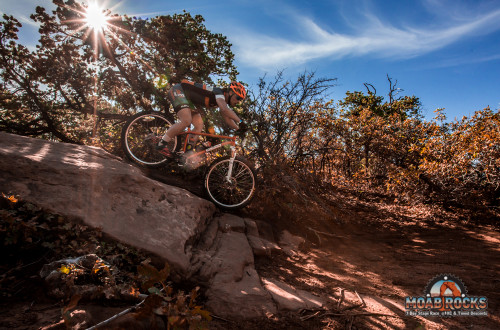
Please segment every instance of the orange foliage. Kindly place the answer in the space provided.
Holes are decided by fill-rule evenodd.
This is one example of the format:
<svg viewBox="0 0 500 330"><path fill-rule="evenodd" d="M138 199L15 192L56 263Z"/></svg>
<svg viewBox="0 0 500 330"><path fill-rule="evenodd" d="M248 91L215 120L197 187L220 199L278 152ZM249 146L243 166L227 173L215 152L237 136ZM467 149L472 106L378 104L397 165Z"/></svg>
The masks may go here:
<svg viewBox="0 0 500 330"><path fill-rule="evenodd" d="M284 102L278 110L276 102L293 93L289 90L283 95L279 94L280 89L273 85L273 96L269 97L268 110L262 120L256 120L255 126L263 128L259 131L258 144L253 146L255 151L268 151L269 157L258 160L267 171L261 171L268 176L266 182L270 182L271 168L276 172L293 170L295 174L307 179L311 187L320 183L362 191L367 190L379 192L404 202L429 202L458 207L492 209L498 209L500 193L500 114L488 108L478 111L470 118L447 122L442 110L438 109L436 118L428 122L420 114L420 101L415 96L394 98L395 85L390 95L390 103L370 92L366 95L360 92L350 93L336 106L318 96L300 97L309 101L303 104ZM287 139L276 140L275 136L286 136ZM286 131L280 131L283 127L282 123L287 123ZM287 106L291 106L295 111L287 111Z"/></svg>

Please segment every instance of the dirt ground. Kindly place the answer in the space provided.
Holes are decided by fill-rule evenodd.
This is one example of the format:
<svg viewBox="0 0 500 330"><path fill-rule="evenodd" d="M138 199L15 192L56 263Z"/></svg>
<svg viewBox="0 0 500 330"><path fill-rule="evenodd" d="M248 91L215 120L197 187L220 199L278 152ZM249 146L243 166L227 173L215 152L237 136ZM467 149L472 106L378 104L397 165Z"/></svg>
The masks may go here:
<svg viewBox="0 0 500 330"><path fill-rule="evenodd" d="M500 329L500 236L498 232L486 227L478 228L456 227L445 224L433 226L415 223L386 228L377 225L361 226L340 226L329 232L319 233L321 244L317 247L310 246L294 256L281 255L271 260L261 260L257 262L260 276L278 278L298 289L306 290L321 296L330 296L329 313L340 315L329 316L327 312L319 312L316 317L319 322L310 326L321 328L353 328L368 329L379 328L416 329L420 328L431 329ZM439 274L452 274L463 281L470 296L487 296L489 317L461 317L437 318L413 317L405 315L405 296L422 296L427 283ZM311 311L304 315L296 315L299 319L316 314ZM342 290L346 298L339 306ZM364 302L363 306L352 308ZM382 314L387 316L369 315ZM295 324L299 329L301 324Z"/></svg>
<svg viewBox="0 0 500 330"><path fill-rule="evenodd" d="M261 277L278 279L297 289L311 292L326 301L326 310L304 311L282 315L269 322L266 326L256 324L254 328L361 329L500 329L500 236L498 212L489 212L487 217L461 209L424 204L406 205L386 197L368 194L361 196L342 191L328 198L328 202L313 208L299 207L273 217L270 211L264 217L273 221L277 231L285 229L304 238L305 242L295 255L278 254L271 259L263 258L256 259L256 267ZM405 297L423 296L428 283L440 274L448 274L458 278L464 283L468 296L485 296L488 300L488 316L434 317L422 317L406 316ZM240 215L247 216L254 212L250 210Z"/></svg>
<svg viewBox="0 0 500 330"><path fill-rule="evenodd" d="M300 220L287 219L286 215L267 215L267 221L274 223L277 232L286 228L294 234L306 239L295 254L275 253L271 258L263 257L256 258L256 267L261 277L278 279L297 289L305 290L326 300L325 309L284 313L272 316L267 320L249 321L214 318L209 327L215 329L461 329L500 329L500 231L494 226L465 223L457 210L443 210L436 206L423 205L415 206L404 206L392 203L351 199L351 205L344 204L335 216L336 221L319 217ZM484 296L488 298L488 316L448 317L414 317L405 315L405 296L422 296L429 281L441 274L450 274L463 280L469 296ZM61 309L64 304L42 297L40 284L34 277L30 293L23 299L1 300L0 305L0 329L64 329L61 319ZM104 306L78 306L90 313L95 323L129 307L108 305ZM250 209L239 213L244 217L255 210Z"/></svg>
<svg viewBox="0 0 500 330"><path fill-rule="evenodd" d="M256 260L260 276L278 278L298 289L306 290L319 296L329 298L328 312L307 311L306 315L293 315L300 322L294 326L299 329L303 319L316 320L316 324L309 324L308 328L357 329L389 328L404 329L500 329L500 233L497 226L473 224L468 219L475 218L469 214L461 214L460 210L427 205L406 206L380 199L359 199L353 197L340 208L333 220L317 217L309 221L294 220L292 224L281 224L282 228L295 229L295 234L305 237L306 241L300 252L293 256L281 255L269 260ZM459 278L465 284L468 296L484 296L488 298L488 316L436 317L414 317L405 315L405 296L422 296L429 281L441 274L449 274ZM498 218L491 223L498 224Z"/></svg>

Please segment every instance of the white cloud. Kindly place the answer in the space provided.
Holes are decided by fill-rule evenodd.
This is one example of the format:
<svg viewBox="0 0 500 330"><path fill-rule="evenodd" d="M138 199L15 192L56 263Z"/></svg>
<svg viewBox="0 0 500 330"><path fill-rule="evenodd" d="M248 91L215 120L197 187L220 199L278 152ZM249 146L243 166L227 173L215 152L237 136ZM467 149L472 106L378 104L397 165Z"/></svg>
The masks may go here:
<svg viewBox="0 0 500 330"><path fill-rule="evenodd" d="M25 25L29 25L33 27L39 28L40 24L32 20L31 18L24 15L21 15L16 17L20 22L21 24Z"/></svg>
<svg viewBox="0 0 500 330"><path fill-rule="evenodd" d="M273 37L251 33L245 33L239 32L239 36L233 40L239 58L247 65L265 69L281 66L299 64L315 59L325 58L334 60L339 58L359 56L371 54L375 56L386 58L410 58L431 52L457 42L471 36L487 34L500 29L500 9L465 20L450 20L439 28L417 27L397 27L385 22L370 14L365 14L363 22L350 34L344 34L328 31L317 24L310 18L297 16L293 18L300 29L307 35L307 39L297 40L281 37Z"/></svg>
<svg viewBox="0 0 500 330"><path fill-rule="evenodd" d="M425 65L420 68L423 68L429 69L440 68L455 67L472 64L478 64L487 62L500 61L500 54L495 54L497 55L483 56L471 58L465 58L459 57L449 58Z"/></svg>

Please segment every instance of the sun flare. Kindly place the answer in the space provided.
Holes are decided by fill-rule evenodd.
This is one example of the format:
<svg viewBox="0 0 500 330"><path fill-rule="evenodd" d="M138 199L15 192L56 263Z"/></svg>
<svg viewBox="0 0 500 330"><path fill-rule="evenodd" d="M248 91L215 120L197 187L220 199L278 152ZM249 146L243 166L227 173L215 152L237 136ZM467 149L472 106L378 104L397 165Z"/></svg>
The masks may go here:
<svg viewBox="0 0 500 330"><path fill-rule="evenodd" d="M101 31L105 28L108 23L108 17L102 8L95 2L89 3L89 4L85 14L85 19L88 26L96 31Z"/></svg>

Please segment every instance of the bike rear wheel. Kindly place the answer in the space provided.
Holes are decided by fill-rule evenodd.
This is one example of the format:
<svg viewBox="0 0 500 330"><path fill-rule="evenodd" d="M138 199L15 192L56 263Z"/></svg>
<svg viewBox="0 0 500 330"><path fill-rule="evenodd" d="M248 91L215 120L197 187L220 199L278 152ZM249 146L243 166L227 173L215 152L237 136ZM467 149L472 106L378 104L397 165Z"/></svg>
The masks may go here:
<svg viewBox="0 0 500 330"><path fill-rule="evenodd" d="M139 113L129 119L122 129L122 147L124 152L129 159L142 166L151 167L163 166L168 159L160 153L156 148L160 140L168 128L172 127L172 121L161 113L149 112L147 113ZM179 145L177 136L167 145L173 153L178 151Z"/></svg>
<svg viewBox="0 0 500 330"><path fill-rule="evenodd" d="M232 165L232 174L230 178L227 177L229 169L231 164L230 157L217 158L210 166L205 177L205 189L210 199L218 206L225 209L236 209L241 208L249 204L256 190L256 174L252 167L244 158L236 157Z"/></svg>

